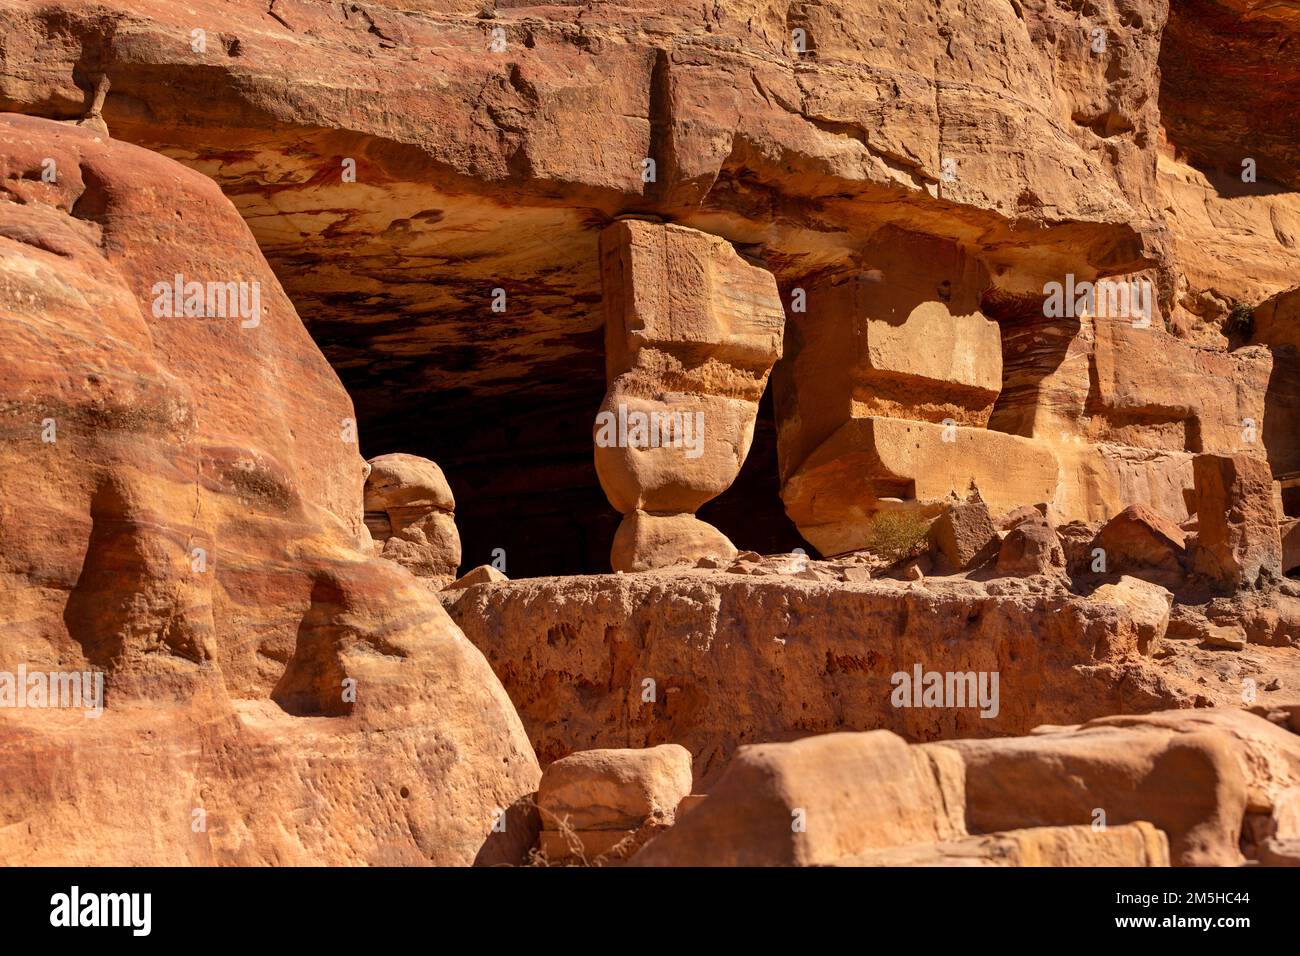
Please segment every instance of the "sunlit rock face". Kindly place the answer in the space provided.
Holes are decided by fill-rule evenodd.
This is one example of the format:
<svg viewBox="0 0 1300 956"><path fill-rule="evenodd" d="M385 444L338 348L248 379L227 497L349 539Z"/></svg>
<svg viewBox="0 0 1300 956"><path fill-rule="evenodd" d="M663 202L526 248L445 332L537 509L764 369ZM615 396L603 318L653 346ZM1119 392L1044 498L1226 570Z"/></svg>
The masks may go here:
<svg viewBox="0 0 1300 956"><path fill-rule="evenodd" d="M1049 3L941 5L905 0L867 7L847 2L814 6L669 3L656 8L501 5L487 18L477 2L383 3L342 7L308 0L172 3L147 0L110 9L73 0L53 5L25 1L6 6L0 107L69 118L83 114L101 72L112 80L102 113L114 136L163 151L214 178L239 209L295 305L356 403L363 454L411 452L441 463L461 504L457 517L469 567L505 549L510 574L604 569L620 515L603 500L590 455L590 425L604 390L599 235L616 214L652 215L720 237L764 262L784 291L818 278L885 267L874 255L897 228L953 246L995 286L1034 292L1053 277L1141 268L1166 248L1150 151L1158 130L1154 76L1164 5L1119 3L1083 20ZM779 500L773 417L760 411L750 463L734 485L701 513L740 546L772 551L801 543ZM1091 29L1107 31L1105 50L1093 52Z"/></svg>
<svg viewBox="0 0 1300 956"><path fill-rule="evenodd" d="M492 837L493 814L533 790L540 770L513 708L487 664L410 572L370 555L362 521L364 463L358 454L353 404L303 326L237 212L211 180L157 154L55 121L5 115L0 121L0 406L6 479L0 515L0 605L5 623L0 673L94 673L102 689L93 718L75 709L18 708L8 699L0 715L0 816L13 823L0 838L0 855L12 863L139 864L465 863L511 849ZM247 295L213 296L229 282Z"/></svg>
<svg viewBox="0 0 1300 956"><path fill-rule="evenodd" d="M911 741L1031 734L1035 727L1171 708L1238 710L1247 681L1277 713L1300 680L1300 591L1280 577L1300 566L1300 178L1294 5L1257 0L939 0L597 3L454 0L8 0L0 14L0 447L8 479L0 493L0 666L81 667L104 678L104 715L0 713L0 823L0 858L21 862L412 863L518 862L530 844L540 764L580 749L680 743L708 786L742 745L885 726ZM1249 834L1232 784L1192 825L1213 818L1214 853L1189 851L1187 819L1089 844L1071 805L1040 827L1017 811L986 826L922 833L911 849L872 839L827 854L893 862L991 854L1136 862L1260 859L1286 804L1248 797ZM891 677L917 663L1006 679L997 715L893 706ZM704 427L668 450L601 441L602 414L704 414ZM1050 746L966 747L967 768L1006 767L1033 785L1061 755L1092 753L1064 729ZM1231 752L1189 746L1205 773L1157 780L1150 793L1231 780ZM189 312L189 281L235 289L221 320ZM876 553L889 520L901 537L898 555ZM1135 767L1167 748L1136 747Z"/></svg>

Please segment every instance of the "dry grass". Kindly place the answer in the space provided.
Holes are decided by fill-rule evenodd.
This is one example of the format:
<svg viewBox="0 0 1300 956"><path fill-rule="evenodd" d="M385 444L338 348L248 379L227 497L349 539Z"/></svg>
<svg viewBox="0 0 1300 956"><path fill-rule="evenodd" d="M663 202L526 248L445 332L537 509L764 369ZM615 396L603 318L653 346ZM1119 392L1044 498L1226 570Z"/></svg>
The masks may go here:
<svg viewBox="0 0 1300 956"><path fill-rule="evenodd" d="M866 549L879 558L891 562L913 556L923 550L930 522L919 510L907 508L885 510L878 512L871 525Z"/></svg>
<svg viewBox="0 0 1300 956"><path fill-rule="evenodd" d="M568 858L551 861L540 845L531 848L525 866L546 867L601 867L622 862L628 859L652 837L666 828L663 824L653 821L648 821L635 831L629 833L616 844L601 854L588 858L578 832L570 825L568 817L560 817L538 806L534 800L529 802L538 810L544 828L561 834L570 854Z"/></svg>

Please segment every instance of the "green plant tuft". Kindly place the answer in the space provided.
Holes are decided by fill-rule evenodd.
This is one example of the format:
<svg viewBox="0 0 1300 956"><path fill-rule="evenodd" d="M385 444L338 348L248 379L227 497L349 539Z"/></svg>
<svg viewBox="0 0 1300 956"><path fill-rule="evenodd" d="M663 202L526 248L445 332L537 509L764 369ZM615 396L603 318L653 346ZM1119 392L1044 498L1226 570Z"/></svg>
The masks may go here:
<svg viewBox="0 0 1300 956"><path fill-rule="evenodd" d="M931 522L916 509L904 508L878 512L871 525L866 549L881 558L892 561L911 555L925 538Z"/></svg>
<svg viewBox="0 0 1300 956"><path fill-rule="evenodd" d="M1254 307L1235 301L1224 323L1223 330L1226 335L1239 335L1246 340L1252 337L1254 324Z"/></svg>

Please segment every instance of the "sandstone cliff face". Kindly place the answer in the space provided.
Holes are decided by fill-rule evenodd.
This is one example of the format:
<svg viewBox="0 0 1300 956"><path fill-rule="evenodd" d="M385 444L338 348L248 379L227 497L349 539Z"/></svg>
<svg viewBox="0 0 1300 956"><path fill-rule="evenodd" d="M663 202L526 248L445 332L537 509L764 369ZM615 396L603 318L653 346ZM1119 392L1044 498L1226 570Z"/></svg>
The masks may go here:
<svg viewBox="0 0 1300 956"><path fill-rule="evenodd" d="M762 257L779 283L792 328L776 389L784 510L808 542L830 553L859 546L881 498L942 496L975 480L996 506L1050 499L1065 517L1100 520L1135 502L1186 518L1191 453L1248 451L1242 422L1265 420L1257 381L1270 375L1266 356L1206 354L1168 337L1164 325L1213 345L1232 303L1254 304L1294 283L1294 192L1291 148L1284 48L1295 21L1265 5L1118 2L1078 10L1057 2L716 5L704 14L691 5L566 7L509 3L484 16L476 2L329 4L306 1L105 5L31 1L7 7L0 108L80 116L101 74L112 81L102 114L118 136L165 151L213 177L233 199L359 405L368 451L422 451L476 490L459 517L473 564L506 547L524 572L601 569L618 522L594 488L582 424L600 404L599 234L615 214L655 216L726 239ZM1153 322L1145 329L1087 314L1043 322L1043 285L1104 275L1151 282ZM777 525L769 452L733 493L749 502L720 529L734 537L757 506ZM435 405L448 426L413 447L407 439L417 408ZM1246 69L1220 72L1195 68L1222 35ZM1260 181L1242 185L1235 145L1252 143ZM1205 381L1230 376L1239 394L1226 403ZM506 501L536 532L522 535L502 513ZM1012 460L1020 470L1001 488L993 464ZM852 327L863 337L861 357L838 340ZM953 421L953 436L924 426ZM940 348L936 328L957 336Z"/></svg>
<svg viewBox="0 0 1300 956"><path fill-rule="evenodd" d="M589 821L581 774L652 776L654 759L609 748L684 745L696 783L719 791L677 820L687 757L669 747L673 769L655 808L582 836L576 852L546 819L541 843L585 859L634 833L641 863L695 861L770 809L785 820L727 860L877 865L951 860L1235 864L1293 857L1283 789L1259 783L1256 732L1168 717L1135 727L1096 723L1165 708L1284 706L1300 683L1300 17L1263 0L769 0L535 5L526 0L11 0L0 9L0 671L86 669L108 690L104 717L0 711L0 858L21 862L516 863L532 841L536 804ZM764 780L877 768L928 806L945 803L961 762L966 820L912 812L871 790L817 804L845 819L883 806L888 826L848 827L820 842L790 838L788 809L798 786L750 787ZM1004 695L982 715L973 707L906 707L890 694L899 671L999 675ZM1083 796L1049 778L1064 761L1123 806L1114 837L1090 837ZM580 780L558 804L537 790L541 760ZM1192 785L1203 799L1183 816L1163 812L1167 793ZM1045 794L1000 803L1000 774ZM773 745L835 730L890 736Z"/></svg>
<svg viewBox="0 0 1300 956"><path fill-rule="evenodd" d="M303 327L237 214L210 180L158 155L65 124L10 116L0 124L0 321L5 503L0 513L0 588L7 622L0 671L100 671L104 681L102 718L9 709L0 714L4 858L13 862L224 863L471 862L492 833L493 813L532 790L539 769L512 707L484 660L409 573L360 551L363 463L358 455L351 402ZM207 283L244 283L246 310L235 293L215 315ZM190 283L200 283L195 311L185 312ZM367 785L377 798L357 807L354 795Z"/></svg>
<svg viewBox="0 0 1300 956"><path fill-rule="evenodd" d="M907 291L905 342L923 337L946 307L935 290L980 282L1013 295L1039 292L1046 281L1167 267L1167 234L1152 156L1160 129L1155 71L1166 13L1163 3L1103 4L1083 17L1055 3L884 4L839 3L636 7L501 6L484 19L476 2L355 4L249 1L178 8L159 1L112 9L90 3L22 3L7 9L1 107L80 116L100 72L113 82L102 113L116 135L166 152L212 176L233 199L360 407L368 452L424 452L477 491L459 516L472 564L500 545L514 553L522 571L601 569L618 519L603 508L591 477L585 426L600 400L598 235L616 213L657 215L761 253L789 304L792 291L874 270ZM418 448L406 441L416 407L435 401L447 426ZM786 424L810 452L828 436L801 416ZM522 538L500 514L505 500L531 518L537 536ZM736 492L774 512L771 494L757 475ZM928 422L896 398L874 413ZM1025 444L974 434L983 455ZM981 360L982 388L1002 390L997 368ZM787 509L805 535L813 525L787 491ZM898 464L905 483L929 466L918 460ZM1048 470L1055 459L1044 447L1027 452ZM1124 470L1103 452L1094 470ZM813 309L808 325L838 321ZM886 376L910 375L883 358ZM205 30L203 51L194 50L193 30ZM927 380L951 375L932 361ZM538 554L563 547L559 561Z"/></svg>

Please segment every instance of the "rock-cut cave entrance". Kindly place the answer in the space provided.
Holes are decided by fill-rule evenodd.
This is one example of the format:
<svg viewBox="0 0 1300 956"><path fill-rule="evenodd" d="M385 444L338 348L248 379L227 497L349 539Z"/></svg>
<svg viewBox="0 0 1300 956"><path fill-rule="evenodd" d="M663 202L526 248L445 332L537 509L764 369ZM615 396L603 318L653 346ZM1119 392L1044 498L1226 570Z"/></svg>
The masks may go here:
<svg viewBox="0 0 1300 956"><path fill-rule="evenodd" d="M491 563L501 548L511 578L609 572L610 546L622 516L607 502L594 470L590 427L604 390L603 369L574 369L582 388L563 398L529 397L527 393L486 398L460 388L423 397L407 406L389 407L382 397L372 404L373 385L363 375L344 379L357 410L362 455L367 458L399 451L431 458L443 468L456 498L456 522L462 544L462 572L480 564ZM770 385L760 406L753 445L737 480L727 491L701 508L699 516L721 530L742 550L774 553L807 546L783 512L777 467L775 426ZM440 361L435 352L426 361Z"/></svg>
<svg viewBox="0 0 1300 956"><path fill-rule="evenodd" d="M605 391L603 317L596 239L603 222L577 223L565 243L545 228L531 235L503 227L495 237L479 232L474 242L483 255L447 256L416 300L401 282L339 292L322 292L300 285L294 270L271 258L315 339L337 371L355 406L361 454L366 458L399 451L426 457L440 464L456 497L456 522L462 544L462 572L503 554L510 578L609 572L610 546L622 516L606 501L593 460L592 425ZM741 549L770 553L807 546L785 514L780 496L771 384L760 405L752 448L737 479L727 491L701 508L698 515L720 529ZM505 289L505 311L491 310L495 289ZM549 242L549 255L534 247ZM422 222L440 221L432 211Z"/></svg>

